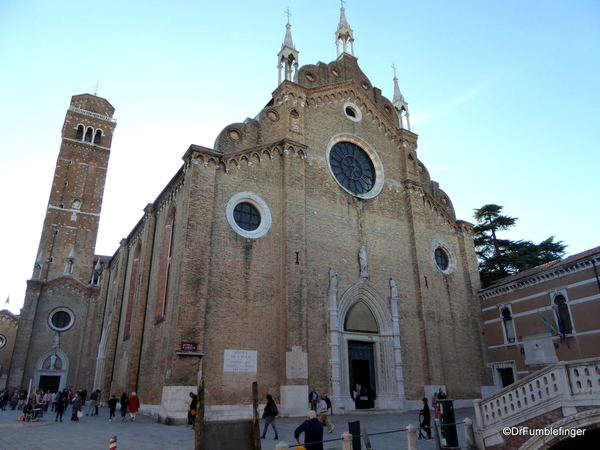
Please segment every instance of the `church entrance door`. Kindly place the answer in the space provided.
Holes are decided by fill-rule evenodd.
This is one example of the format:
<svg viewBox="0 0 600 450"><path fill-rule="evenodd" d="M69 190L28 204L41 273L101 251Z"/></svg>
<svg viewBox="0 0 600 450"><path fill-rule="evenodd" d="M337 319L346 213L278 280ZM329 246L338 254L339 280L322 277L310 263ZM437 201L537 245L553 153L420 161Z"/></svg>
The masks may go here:
<svg viewBox="0 0 600 450"><path fill-rule="evenodd" d="M355 403L356 409L366 409L373 408L376 395L374 354L372 342L348 341L348 345L350 376L350 390Z"/></svg>
<svg viewBox="0 0 600 450"><path fill-rule="evenodd" d="M60 384L61 376L40 375L39 389L47 392L56 393L59 389Z"/></svg>

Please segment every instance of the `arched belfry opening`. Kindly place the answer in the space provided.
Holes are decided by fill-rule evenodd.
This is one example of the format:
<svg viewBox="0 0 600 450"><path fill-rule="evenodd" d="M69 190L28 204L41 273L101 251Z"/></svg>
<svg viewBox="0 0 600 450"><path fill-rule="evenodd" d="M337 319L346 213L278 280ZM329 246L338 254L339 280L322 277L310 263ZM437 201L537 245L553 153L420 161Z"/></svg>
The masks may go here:
<svg viewBox="0 0 600 450"><path fill-rule="evenodd" d="M397 322L397 309L390 304L398 299L380 294L369 282L359 282L344 292L338 302L336 290L330 289L330 310L332 362L332 401L344 410L367 409L403 409L405 400L399 329L393 324Z"/></svg>

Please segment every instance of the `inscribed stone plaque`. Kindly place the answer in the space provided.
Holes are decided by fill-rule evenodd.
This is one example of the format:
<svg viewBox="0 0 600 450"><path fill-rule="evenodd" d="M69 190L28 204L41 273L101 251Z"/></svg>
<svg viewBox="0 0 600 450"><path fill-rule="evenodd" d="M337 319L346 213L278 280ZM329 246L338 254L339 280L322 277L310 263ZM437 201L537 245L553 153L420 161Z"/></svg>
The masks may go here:
<svg viewBox="0 0 600 450"><path fill-rule="evenodd" d="M233 372L242 373L257 372L257 351L247 350L232 350L226 349L224 352L224 372Z"/></svg>

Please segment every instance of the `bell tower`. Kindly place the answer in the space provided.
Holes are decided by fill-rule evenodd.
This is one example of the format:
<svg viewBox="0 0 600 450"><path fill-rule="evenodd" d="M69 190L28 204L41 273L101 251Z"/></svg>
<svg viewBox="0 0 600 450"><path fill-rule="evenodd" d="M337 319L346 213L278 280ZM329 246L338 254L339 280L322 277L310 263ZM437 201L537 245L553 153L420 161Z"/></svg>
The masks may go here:
<svg viewBox="0 0 600 450"><path fill-rule="evenodd" d="M107 258L94 255L112 139L116 124L113 107L107 100L88 94L72 96L61 133L61 144L56 164L36 259L31 279L27 281L25 300L21 313L8 383L11 389L26 389L29 381L37 388L54 392L69 385L81 387L89 385L93 381L94 348L99 337L92 326L101 316L102 306L99 298L102 270L101 265Z"/></svg>
<svg viewBox="0 0 600 450"><path fill-rule="evenodd" d="M62 141L57 161L32 279L42 282L58 278L64 275L71 276L85 284L89 283L95 266L94 253L112 138L117 123L113 117L114 109L107 100L88 94L73 96L62 129Z"/></svg>

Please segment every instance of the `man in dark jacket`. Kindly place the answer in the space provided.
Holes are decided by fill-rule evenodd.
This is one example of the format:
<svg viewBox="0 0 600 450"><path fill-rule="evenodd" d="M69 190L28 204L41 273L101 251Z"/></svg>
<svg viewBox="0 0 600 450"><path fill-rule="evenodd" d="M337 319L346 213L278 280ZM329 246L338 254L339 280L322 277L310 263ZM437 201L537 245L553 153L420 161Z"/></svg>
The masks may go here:
<svg viewBox="0 0 600 450"><path fill-rule="evenodd" d="M323 450L323 425L316 417L316 412L311 410L307 414L308 419L303 422L294 432L294 436L298 445L302 445L299 439L300 434L304 433L305 434L304 438L306 450Z"/></svg>
<svg viewBox="0 0 600 450"><path fill-rule="evenodd" d="M421 419L420 427L424 429L427 435L427 440L431 440L431 433L430 412L428 404L428 398L422 398L423 407L418 416L422 416L422 421Z"/></svg>

